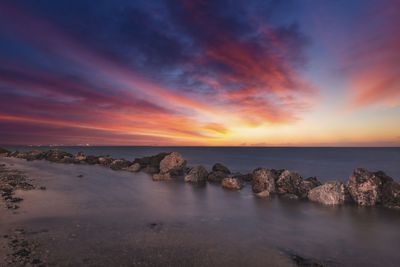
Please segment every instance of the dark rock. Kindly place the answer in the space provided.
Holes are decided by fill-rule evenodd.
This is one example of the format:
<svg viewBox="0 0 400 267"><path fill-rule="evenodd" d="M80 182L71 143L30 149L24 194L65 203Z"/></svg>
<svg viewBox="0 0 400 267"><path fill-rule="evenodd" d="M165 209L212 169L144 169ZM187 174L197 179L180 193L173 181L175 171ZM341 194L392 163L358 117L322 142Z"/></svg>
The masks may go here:
<svg viewBox="0 0 400 267"><path fill-rule="evenodd" d="M160 171L160 163L164 158L166 156L170 154L171 153L159 153L159 154L152 156L134 159L133 163L139 163L141 167L141 170L145 172L150 174L159 173Z"/></svg>
<svg viewBox="0 0 400 267"><path fill-rule="evenodd" d="M382 193L382 202L383 206L390 208L393 208L400 209L400 183L393 181L388 181L390 182L386 182L383 186Z"/></svg>
<svg viewBox="0 0 400 267"><path fill-rule="evenodd" d="M227 177L230 174L224 173L226 172L217 171L213 171L209 173L207 179L210 182L216 182L220 183L223 179Z"/></svg>
<svg viewBox="0 0 400 267"><path fill-rule="evenodd" d="M221 183L222 187L227 189L234 190L240 190L243 186L243 184L241 180L237 178L233 178L227 177L228 178L224 178Z"/></svg>
<svg viewBox="0 0 400 267"><path fill-rule="evenodd" d="M336 181L330 181L325 183L310 190L308 194L308 200L316 202L326 205L341 205L350 202L351 198L348 191L346 187L342 182Z"/></svg>
<svg viewBox="0 0 400 267"><path fill-rule="evenodd" d="M46 190L47 188L44 186L42 186L38 189L42 190Z"/></svg>
<svg viewBox="0 0 400 267"><path fill-rule="evenodd" d="M212 171L209 174L207 180L210 182L216 182L220 183L224 178L230 177L231 172L230 171L228 168L223 165L219 163L217 163L212 167Z"/></svg>
<svg viewBox="0 0 400 267"><path fill-rule="evenodd" d="M258 168L253 171L252 188L253 192L258 196L263 197L268 197L270 194L275 192L275 180L274 175L270 170L263 168Z"/></svg>
<svg viewBox="0 0 400 267"><path fill-rule="evenodd" d="M74 156L71 154L57 149L55 150L50 150L45 152L44 155L44 159L45 159L52 162L65 163L72 163L74 160Z"/></svg>
<svg viewBox="0 0 400 267"><path fill-rule="evenodd" d="M115 160L110 164L110 168L113 170L121 170L128 167L132 164L131 162L123 159L117 159L119 160Z"/></svg>
<svg viewBox="0 0 400 267"><path fill-rule="evenodd" d="M382 191L385 184L394 180L381 171L377 172L370 172L365 169L361 168L357 168L350 177L348 183L348 189L352 198L358 205L363 206L372 206L381 203L382 199Z"/></svg>
<svg viewBox="0 0 400 267"><path fill-rule="evenodd" d="M296 195L300 198L307 198L308 192L313 188L321 184L315 177L309 178L304 180L298 173L286 170L281 173L279 177L276 181L276 189L278 194L292 194Z"/></svg>
<svg viewBox="0 0 400 267"><path fill-rule="evenodd" d="M217 163L212 167L212 171L215 172L221 172L226 174L230 174L231 173L229 169L225 166L220 163Z"/></svg>
<svg viewBox="0 0 400 267"><path fill-rule="evenodd" d="M85 162L90 165L93 165L101 163L99 162L99 158L95 156L91 155L87 156L86 157Z"/></svg>
<svg viewBox="0 0 400 267"><path fill-rule="evenodd" d="M45 158L45 152L40 150L32 150L34 151L27 152L26 151L25 156L24 158L29 161L37 160L41 160Z"/></svg>
<svg viewBox="0 0 400 267"><path fill-rule="evenodd" d="M207 179L208 173L204 166L199 165L192 168L190 170L186 176L185 174L184 180L185 182L198 183L205 183Z"/></svg>
<svg viewBox="0 0 400 267"><path fill-rule="evenodd" d="M78 178L81 178L85 176L82 174L77 175Z"/></svg>
<svg viewBox="0 0 400 267"><path fill-rule="evenodd" d="M0 156L8 156L11 152L1 147L0 148Z"/></svg>

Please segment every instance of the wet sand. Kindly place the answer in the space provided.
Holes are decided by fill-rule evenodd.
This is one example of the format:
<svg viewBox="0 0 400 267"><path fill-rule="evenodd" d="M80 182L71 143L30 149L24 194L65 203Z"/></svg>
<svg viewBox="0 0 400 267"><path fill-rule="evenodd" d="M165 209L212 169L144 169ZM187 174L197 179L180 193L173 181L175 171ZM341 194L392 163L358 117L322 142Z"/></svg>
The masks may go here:
<svg viewBox="0 0 400 267"><path fill-rule="evenodd" d="M18 191L16 195L24 199L16 211L1 209L0 235L9 237L1 239L0 266L19 266L17 262L13 265L4 262L4 254L10 253L8 244L14 236L21 236L33 247L34 256L29 259L38 259L44 266L296 266L292 253L321 263L325 266L396 266L400 260L397 252L400 247L400 212L385 209L346 207L324 207L314 203L281 200L275 198L268 200L254 198L248 185L239 192L226 191L216 184L199 187L178 181L164 182L153 182L147 174L115 171L99 166L60 164L43 161L28 162L24 160L11 158L1 158L0 163L5 163L9 167L24 171L33 180L36 187L46 186L47 190ZM18 233L23 228L24 234Z"/></svg>

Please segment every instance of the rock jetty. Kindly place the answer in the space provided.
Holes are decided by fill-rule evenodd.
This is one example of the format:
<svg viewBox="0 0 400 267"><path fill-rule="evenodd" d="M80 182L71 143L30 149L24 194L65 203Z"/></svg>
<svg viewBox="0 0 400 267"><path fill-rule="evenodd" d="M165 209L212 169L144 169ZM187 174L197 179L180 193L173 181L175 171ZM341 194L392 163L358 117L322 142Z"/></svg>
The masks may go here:
<svg viewBox="0 0 400 267"><path fill-rule="evenodd" d="M400 210L400 183L388 176L382 171L372 172L362 168L355 169L346 184L339 181L330 181L323 184L315 177L304 178L296 172L288 170L279 170L263 168L257 168L250 173L244 174L231 172L229 168L220 163L214 164L210 172L203 166L187 167L187 162L179 152L160 153L152 156L137 158L133 161L122 159L114 159L108 155L100 156L86 155L82 152L73 154L57 149L45 150L34 150L26 152L11 152L0 147L0 156L24 159L29 161L38 160L45 160L56 163L98 165L104 166L116 171L143 172L150 174L154 181L161 181L181 179L188 183L203 184L207 182L218 183L224 188L231 190L241 190L246 184L250 184L252 191L256 196L265 198L275 195L287 199L296 199L307 200L325 205L333 205L354 204L360 206L373 206L377 205ZM11 203L18 200L12 198L13 189L9 187L12 177L7 175L8 179L3 177L0 188L3 198L10 199ZM24 185L23 180L17 178L20 187Z"/></svg>

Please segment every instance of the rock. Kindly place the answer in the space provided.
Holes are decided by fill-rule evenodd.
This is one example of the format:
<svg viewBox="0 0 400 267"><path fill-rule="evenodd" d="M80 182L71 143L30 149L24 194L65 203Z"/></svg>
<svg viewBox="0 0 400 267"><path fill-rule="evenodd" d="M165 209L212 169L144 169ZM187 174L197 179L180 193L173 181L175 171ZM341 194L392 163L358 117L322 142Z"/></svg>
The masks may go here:
<svg viewBox="0 0 400 267"><path fill-rule="evenodd" d="M74 158L75 157L71 154L57 149L55 150L50 150L45 152L44 154L44 158L49 161L54 162L65 163L69 163L73 162Z"/></svg>
<svg viewBox="0 0 400 267"><path fill-rule="evenodd" d="M207 178L208 181L211 182L217 182L219 183L231 173L229 169L223 165L219 163L217 163L212 167L212 171L209 174Z"/></svg>
<svg viewBox="0 0 400 267"><path fill-rule="evenodd" d="M382 191L382 205L389 208L393 208L400 209L400 182L390 181L384 184Z"/></svg>
<svg viewBox="0 0 400 267"><path fill-rule="evenodd" d="M121 170L130 166L131 164L132 163L128 161L123 159L118 159L113 161L112 161L110 165L110 168L113 170Z"/></svg>
<svg viewBox="0 0 400 267"><path fill-rule="evenodd" d="M8 156L11 152L1 147L0 148L0 156Z"/></svg>
<svg viewBox="0 0 400 267"><path fill-rule="evenodd" d="M160 173L168 173L173 176L182 175L185 167L186 166L186 162L180 153L176 152L172 152L172 153L166 156L161 160L160 165Z"/></svg>
<svg viewBox="0 0 400 267"><path fill-rule="evenodd" d="M286 170L281 173L279 177L276 181L276 189L278 194L293 194L301 198L307 198L308 192L313 188L321 184L315 177L309 178L304 180L298 173L289 171L290 170Z"/></svg>
<svg viewBox="0 0 400 267"><path fill-rule="evenodd" d="M350 202L351 200L349 193L346 187L342 182L336 181L330 181L325 183L310 190L308 194L308 200L316 202L326 205L341 205Z"/></svg>
<svg viewBox="0 0 400 267"><path fill-rule="evenodd" d="M212 171L217 172L222 172L228 174L230 174L231 173L229 169L225 166L219 163L217 163L212 167Z"/></svg>
<svg viewBox="0 0 400 267"><path fill-rule="evenodd" d="M385 184L394 180L388 176L383 172L370 172L365 169L361 168L357 168L350 177L348 183L348 189L352 198L358 205L363 206L372 206L381 203L382 199L382 191Z"/></svg>
<svg viewBox="0 0 400 267"><path fill-rule="evenodd" d="M133 164L126 168L125 170L132 172L139 172L141 168L140 164L138 163L133 163Z"/></svg>
<svg viewBox="0 0 400 267"><path fill-rule="evenodd" d="M74 158L77 163L82 162L84 162L86 159L86 155L82 152L78 152L75 156Z"/></svg>
<svg viewBox="0 0 400 267"><path fill-rule="evenodd" d="M205 168L205 167L201 165L191 168L187 175L185 175L184 180L185 182L198 183L202 183L206 182L208 174L208 172Z"/></svg>
<svg viewBox="0 0 400 267"><path fill-rule="evenodd" d="M99 160L97 156L88 155L90 156L86 156L85 162L90 165L92 165L99 164Z"/></svg>
<svg viewBox="0 0 400 267"><path fill-rule="evenodd" d="M252 189L253 191L258 196L262 197L266 197L270 195L271 193L275 192L275 182L274 175L270 170L263 168L258 168L253 171Z"/></svg>
<svg viewBox="0 0 400 267"><path fill-rule="evenodd" d="M140 158L135 159L133 163L139 163L141 167L142 171L152 174L161 172L160 171L160 163L164 158L166 156L170 154L171 153L159 153L159 154L152 156Z"/></svg>
<svg viewBox="0 0 400 267"><path fill-rule="evenodd" d="M229 189L232 190L240 190L243 186L243 184L241 180L236 178L230 178L228 177L223 179L221 184L223 188Z"/></svg>
<svg viewBox="0 0 400 267"><path fill-rule="evenodd" d="M45 155L45 152L40 150L32 150L34 151L27 152L25 158L25 159L29 161L38 160L44 159Z"/></svg>
<svg viewBox="0 0 400 267"><path fill-rule="evenodd" d="M98 158L98 161L100 165L105 166L110 166L113 161L115 161L110 157L106 156L102 156Z"/></svg>

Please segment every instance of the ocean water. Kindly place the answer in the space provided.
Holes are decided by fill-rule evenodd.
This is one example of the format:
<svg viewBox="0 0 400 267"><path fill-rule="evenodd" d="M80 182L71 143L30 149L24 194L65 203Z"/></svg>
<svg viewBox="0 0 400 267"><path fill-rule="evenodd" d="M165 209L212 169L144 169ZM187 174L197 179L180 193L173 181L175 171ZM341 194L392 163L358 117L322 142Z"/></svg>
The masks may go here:
<svg viewBox="0 0 400 267"><path fill-rule="evenodd" d="M73 154L81 151L91 155L110 155L115 158L124 158L130 160L140 157L152 155L162 152L167 152L176 151L181 153L188 162L188 165L192 165L201 164L210 169L214 163L219 162L224 164L229 167L231 171L238 172L247 173L258 167L274 168L279 169L287 169L299 172L304 177L317 176L321 181L334 180L347 181L353 170L358 167L366 168L373 171L380 170L384 171L398 181L400 178L400 148L331 148L325 147L321 148L267 147L134 147L130 146L104 147L99 146L97 147L58 147ZM48 147L6 147L13 150L51 149Z"/></svg>
<svg viewBox="0 0 400 267"><path fill-rule="evenodd" d="M229 191L216 184L200 186L185 183L181 180L165 182L153 182L148 174L117 171L101 166L61 164L44 161L28 161L12 158L0 158L0 163L25 171L35 184L47 186L47 190L20 191L16 194L24 199L17 213L1 213L0 234L5 235L8 229L22 228L31 233L28 238L38 243L36 254L44 257L49 266L295 266L288 253L316 260L327 266L400 266L400 211L376 207L357 207L352 205L329 207L306 201L292 201L276 197L261 199L254 196L248 184L240 191ZM112 152L125 157L137 149L120 148L122 152ZM214 155L212 159L206 159L210 164L223 154L215 156L213 148L202 155ZM223 162L232 167L238 159L227 156ZM196 150L183 150L185 157L201 158L194 154ZM155 148L142 153L156 153ZM233 149L234 154L239 157L238 150Z"/></svg>

